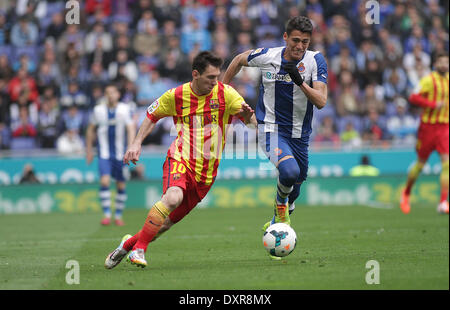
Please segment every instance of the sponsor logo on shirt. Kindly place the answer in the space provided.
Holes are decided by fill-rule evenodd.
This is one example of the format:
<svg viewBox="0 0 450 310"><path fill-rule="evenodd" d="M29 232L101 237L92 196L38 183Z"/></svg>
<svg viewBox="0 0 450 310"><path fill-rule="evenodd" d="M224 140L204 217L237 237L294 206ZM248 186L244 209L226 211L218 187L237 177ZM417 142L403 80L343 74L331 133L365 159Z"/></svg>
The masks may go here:
<svg viewBox="0 0 450 310"><path fill-rule="evenodd" d="M148 108L147 110L149 114L151 114L158 108L159 104L158 100L155 100Z"/></svg>
<svg viewBox="0 0 450 310"><path fill-rule="evenodd" d="M268 72L264 73L265 78L269 80L273 80L280 81L290 82L292 81L289 75L290 74L279 74L271 72Z"/></svg>

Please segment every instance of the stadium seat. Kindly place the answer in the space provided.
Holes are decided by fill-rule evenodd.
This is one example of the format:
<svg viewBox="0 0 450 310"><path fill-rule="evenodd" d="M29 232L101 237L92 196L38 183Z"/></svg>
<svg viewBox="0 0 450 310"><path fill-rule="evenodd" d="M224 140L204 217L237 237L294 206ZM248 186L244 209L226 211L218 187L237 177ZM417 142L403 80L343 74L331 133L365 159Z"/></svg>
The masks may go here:
<svg viewBox="0 0 450 310"><path fill-rule="evenodd" d="M33 149L37 147L35 138L27 137L17 137L11 139L11 143L10 146L12 150L22 150Z"/></svg>

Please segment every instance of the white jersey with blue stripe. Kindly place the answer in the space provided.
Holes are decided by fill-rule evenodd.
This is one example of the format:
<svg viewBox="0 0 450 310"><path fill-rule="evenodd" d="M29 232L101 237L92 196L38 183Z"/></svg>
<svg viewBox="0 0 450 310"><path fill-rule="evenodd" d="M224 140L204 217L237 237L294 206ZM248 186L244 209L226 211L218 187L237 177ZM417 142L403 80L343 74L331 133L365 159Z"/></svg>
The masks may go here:
<svg viewBox="0 0 450 310"><path fill-rule="evenodd" d="M275 48L259 48L250 53L247 60L250 67L256 67L260 68L262 75L259 97L255 114L259 124L264 124L264 132L274 132L276 127L279 134L291 138L301 138L308 141L312 130L313 105L299 87L293 83L289 75L280 66L288 61L284 57L285 47L277 47ZM297 65L299 71L305 83L312 87L312 82L318 81L327 83L327 65L324 57L320 52L307 50L302 58Z"/></svg>
<svg viewBox="0 0 450 310"><path fill-rule="evenodd" d="M95 106L90 120L91 124L97 125L98 154L100 159L111 159L122 160L126 149L127 141L126 126L133 122L129 105L124 103L119 102L115 108L109 108L107 104L102 103Z"/></svg>

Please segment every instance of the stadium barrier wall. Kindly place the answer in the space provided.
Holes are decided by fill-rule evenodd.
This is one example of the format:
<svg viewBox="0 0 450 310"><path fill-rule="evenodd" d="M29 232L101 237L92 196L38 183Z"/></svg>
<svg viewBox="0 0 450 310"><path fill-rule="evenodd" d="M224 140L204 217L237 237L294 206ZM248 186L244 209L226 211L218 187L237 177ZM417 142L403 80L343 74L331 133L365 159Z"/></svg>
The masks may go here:
<svg viewBox="0 0 450 310"><path fill-rule="evenodd" d="M26 158L0 158L0 185L18 184L22 175L23 167L27 164L32 164L39 179L44 183L52 184L65 183L89 183L98 181L98 171L97 158L88 166L84 157L67 158L55 157L38 158L34 157ZM351 168L359 164L362 155L368 155L372 164L380 170L381 175L404 175L417 158L414 150L381 150L373 151L363 151L320 152L311 152L308 175L310 177L336 177L347 176ZM217 179L249 179L272 178L276 176L276 171L271 163L264 156L255 156L256 158L247 158L237 152L230 155L225 154L220 164ZM162 167L166 154L144 154L138 163L145 165L145 178L151 180L160 180L162 176ZM437 154L433 153L421 174L435 174L440 173L441 165Z"/></svg>
<svg viewBox="0 0 450 310"><path fill-rule="evenodd" d="M405 181L405 175L401 176L388 176L380 178L361 177L355 178L350 177L310 178L302 185L300 196L296 202L297 207L329 205L358 205L379 208L397 208L400 193ZM98 197L99 183L88 183L84 184L55 184L50 186L43 184L0 186L0 214L35 213L64 212L68 213L79 212L100 212L101 208ZM197 208L264 208L271 209L274 200L276 179L272 178L265 179L243 179L238 182L234 180L217 180L209 193ZM127 192L128 196L127 209L147 209L160 199L162 191L161 181L149 180L151 181L131 181L127 183ZM437 204L439 199L439 182L437 176L424 175L420 177L412 192L411 203L425 205ZM113 208L115 192L113 190L112 201Z"/></svg>

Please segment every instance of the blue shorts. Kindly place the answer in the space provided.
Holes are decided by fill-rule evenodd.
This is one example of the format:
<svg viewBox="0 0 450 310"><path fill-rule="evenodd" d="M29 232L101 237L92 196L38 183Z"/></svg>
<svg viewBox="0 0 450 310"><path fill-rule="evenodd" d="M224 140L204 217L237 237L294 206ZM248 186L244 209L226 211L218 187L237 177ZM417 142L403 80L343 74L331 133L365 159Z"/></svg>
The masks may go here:
<svg viewBox="0 0 450 310"><path fill-rule="evenodd" d="M125 164L120 160L114 159L105 159L99 158L98 160L99 166L99 170L100 176L106 175L110 175L111 176L117 181L125 181L125 174L124 172L127 168Z"/></svg>
<svg viewBox="0 0 450 310"><path fill-rule="evenodd" d="M307 178L308 164L308 143L303 140L305 139L297 138L289 138L274 132L267 132L265 133L261 131L258 135L258 143L262 148L264 152L271 162L277 167L281 159L287 156L292 156L297 163L300 169L300 174L296 182L297 183L303 182Z"/></svg>

